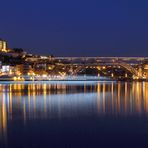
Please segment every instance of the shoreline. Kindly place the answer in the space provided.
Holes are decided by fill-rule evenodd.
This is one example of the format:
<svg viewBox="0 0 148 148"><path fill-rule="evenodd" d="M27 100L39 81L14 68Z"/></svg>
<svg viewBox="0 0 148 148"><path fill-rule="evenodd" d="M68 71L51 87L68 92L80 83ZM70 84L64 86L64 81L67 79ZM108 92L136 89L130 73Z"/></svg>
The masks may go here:
<svg viewBox="0 0 148 148"><path fill-rule="evenodd" d="M109 81L126 82L148 82L148 79L144 78L135 79L131 78L121 78L105 77L89 76L73 76L61 77L57 76L49 77L48 76L44 77L26 76L16 76L2 75L4 76L0 77L0 82L38 82L45 81L49 82L56 81L84 81Z"/></svg>
<svg viewBox="0 0 148 148"><path fill-rule="evenodd" d="M65 82L63 81L68 82L148 82L148 80L139 80L141 79L137 80L126 80L112 79L108 80L110 79L102 80L95 79L83 80L57 80L59 79L55 80L57 79L53 80L22 80L24 81L20 80L16 80L18 81L12 80L7 80L9 79L6 80L2 79L4 80L0 80L0 82L9 82L18 83L22 82L20 83L27 82Z"/></svg>

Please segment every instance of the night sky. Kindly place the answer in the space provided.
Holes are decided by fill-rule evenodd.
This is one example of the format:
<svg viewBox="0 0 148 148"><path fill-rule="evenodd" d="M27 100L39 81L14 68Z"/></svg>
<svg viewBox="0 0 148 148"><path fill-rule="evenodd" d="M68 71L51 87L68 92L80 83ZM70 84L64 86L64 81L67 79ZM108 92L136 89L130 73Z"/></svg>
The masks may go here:
<svg viewBox="0 0 148 148"><path fill-rule="evenodd" d="M148 0L0 0L0 38L3 38L7 40L11 48L16 47L20 47L24 49L28 52L39 54L48 55L52 54L56 56L148 56Z"/></svg>

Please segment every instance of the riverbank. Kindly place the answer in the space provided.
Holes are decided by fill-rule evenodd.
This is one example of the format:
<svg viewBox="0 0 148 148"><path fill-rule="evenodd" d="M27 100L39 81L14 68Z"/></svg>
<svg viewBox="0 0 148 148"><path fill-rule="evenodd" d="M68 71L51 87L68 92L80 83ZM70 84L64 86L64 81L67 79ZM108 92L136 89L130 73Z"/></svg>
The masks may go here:
<svg viewBox="0 0 148 148"><path fill-rule="evenodd" d="M124 78L117 78L105 77L89 76L64 76L66 77L58 76L8 76L4 75L0 77L0 81L13 81L17 82L16 81L20 82L27 81L122 81L127 82L125 81L129 82L136 81L142 82L143 81L148 81L148 79L140 79Z"/></svg>

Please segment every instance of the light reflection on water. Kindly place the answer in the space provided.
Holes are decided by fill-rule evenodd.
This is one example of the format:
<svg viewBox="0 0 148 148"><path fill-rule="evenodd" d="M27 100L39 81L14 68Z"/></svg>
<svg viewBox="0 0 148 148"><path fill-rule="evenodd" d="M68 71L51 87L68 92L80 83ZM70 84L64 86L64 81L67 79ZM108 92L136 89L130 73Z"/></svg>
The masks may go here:
<svg viewBox="0 0 148 148"><path fill-rule="evenodd" d="M39 119L41 120L53 118L57 119L78 117L85 116L106 116L104 115L113 116L148 116L148 82L55 82L49 83L43 82L41 83L6 83L0 84L0 139L6 140L7 136L8 124L11 124L11 121L19 119L23 121L24 125L26 125L28 120L34 120Z"/></svg>

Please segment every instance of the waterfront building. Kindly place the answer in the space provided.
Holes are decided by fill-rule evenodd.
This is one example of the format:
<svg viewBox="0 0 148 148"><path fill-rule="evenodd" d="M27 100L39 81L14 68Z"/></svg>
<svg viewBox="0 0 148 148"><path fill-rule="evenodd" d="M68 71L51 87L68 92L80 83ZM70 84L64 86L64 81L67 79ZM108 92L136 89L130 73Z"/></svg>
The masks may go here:
<svg viewBox="0 0 148 148"><path fill-rule="evenodd" d="M0 69L1 74L4 75L10 75L14 74L14 71L15 67L14 66L6 65L2 65Z"/></svg>
<svg viewBox="0 0 148 148"><path fill-rule="evenodd" d="M33 75L34 73L34 71L31 65L27 63L24 63L23 68L23 74L26 75Z"/></svg>
<svg viewBox="0 0 148 148"><path fill-rule="evenodd" d="M10 66L8 65L3 65L2 68L2 72L5 73L9 72L10 70Z"/></svg>
<svg viewBox="0 0 148 148"><path fill-rule="evenodd" d="M148 63L144 64L143 69L144 74L147 79L148 77L148 64L146 64Z"/></svg>
<svg viewBox="0 0 148 148"><path fill-rule="evenodd" d="M15 65L15 74L19 76L23 74L23 69L24 65L22 64L19 64Z"/></svg>

